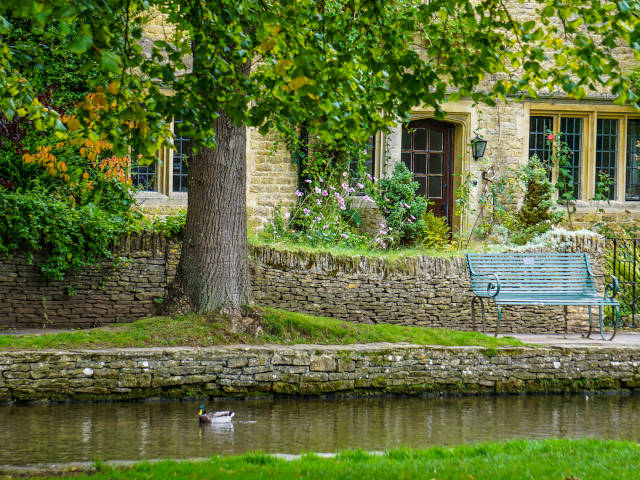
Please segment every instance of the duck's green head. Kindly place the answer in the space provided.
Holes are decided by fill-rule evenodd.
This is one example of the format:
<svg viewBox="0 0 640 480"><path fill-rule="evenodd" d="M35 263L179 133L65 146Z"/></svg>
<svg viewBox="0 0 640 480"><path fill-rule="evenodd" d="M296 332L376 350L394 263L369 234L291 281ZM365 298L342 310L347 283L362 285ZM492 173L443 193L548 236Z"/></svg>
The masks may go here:
<svg viewBox="0 0 640 480"><path fill-rule="evenodd" d="M205 414L205 407L204 405L200 405L199 412L198 414L201 415Z"/></svg>

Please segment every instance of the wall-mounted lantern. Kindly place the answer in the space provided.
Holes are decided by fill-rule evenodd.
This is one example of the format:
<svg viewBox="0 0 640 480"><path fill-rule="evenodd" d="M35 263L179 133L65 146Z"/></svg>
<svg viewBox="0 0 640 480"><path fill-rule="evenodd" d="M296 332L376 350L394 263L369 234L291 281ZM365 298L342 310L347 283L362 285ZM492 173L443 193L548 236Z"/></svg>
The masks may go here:
<svg viewBox="0 0 640 480"><path fill-rule="evenodd" d="M484 156L485 149L488 142L478 135L476 137L471 140L472 155L475 160L478 160Z"/></svg>

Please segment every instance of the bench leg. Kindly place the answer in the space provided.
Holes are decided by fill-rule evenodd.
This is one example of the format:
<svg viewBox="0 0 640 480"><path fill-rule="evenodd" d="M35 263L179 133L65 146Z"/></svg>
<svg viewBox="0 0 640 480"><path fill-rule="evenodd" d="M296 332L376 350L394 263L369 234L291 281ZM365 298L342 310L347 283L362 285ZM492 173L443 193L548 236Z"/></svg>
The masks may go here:
<svg viewBox="0 0 640 480"><path fill-rule="evenodd" d="M502 308L499 304L497 307L497 322L496 331L494 336L497 337L498 334L501 321L502 312Z"/></svg>
<svg viewBox="0 0 640 480"><path fill-rule="evenodd" d="M477 331L476 328L476 309L475 305L477 299L480 304L481 310L482 328L482 332L485 333L485 311L483 299L480 297L473 297L471 301L471 311L473 327L473 331Z"/></svg>
<svg viewBox="0 0 640 480"><path fill-rule="evenodd" d="M590 305L588 306L589 320L589 329L586 338L590 338L590 336L592 332L592 306Z"/></svg>
<svg viewBox="0 0 640 480"><path fill-rule="evenodd" d="M599 319L600 333L602 340L605 340L604 331L603 311L603 307L601 306L599 306Z"/></svg>
<svg viewBox="0 0 640 480"><path fill-rule="evenodd" d="M481 307L481 312L482 328L482 332L485 333L486 333L485 329L486 319L484 302L482 298L479 297L479 299Z"/></svg>
<svg viewBox="0 0 640 480"><path fill-rule="evenodd" d="M473 297L471 301L471 309L472 323L472 327L474 332L477 331L476 328L476 321L475 302L477 297Z"/></svg>
<svg viewBox="0 0 640 480"><path fill-rule="evenodd" d="M616 335L617 331L617 326L619 322L619 306L614 306L615 312L615 314L613 322L613 333L611 337L610 336L609 341L612 341Z"/></svg>

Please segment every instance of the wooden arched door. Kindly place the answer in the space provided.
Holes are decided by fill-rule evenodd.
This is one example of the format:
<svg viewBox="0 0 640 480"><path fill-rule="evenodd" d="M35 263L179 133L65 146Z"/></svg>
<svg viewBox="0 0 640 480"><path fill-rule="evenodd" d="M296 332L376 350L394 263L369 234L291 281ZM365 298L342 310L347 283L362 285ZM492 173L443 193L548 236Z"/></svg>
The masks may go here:
<svg viewBox="0 0 640 480"><path fill-rule="evenodd" d="M427 198L432 203L429 207L437 216L446 217L449 225L452 225L453 215L453 184L452 180L453 168L453 154L454 130L453 125L429 119L419 119L404 125L402 131L401 159L413 174L415 181L419 183L419 193Z"/></svg>

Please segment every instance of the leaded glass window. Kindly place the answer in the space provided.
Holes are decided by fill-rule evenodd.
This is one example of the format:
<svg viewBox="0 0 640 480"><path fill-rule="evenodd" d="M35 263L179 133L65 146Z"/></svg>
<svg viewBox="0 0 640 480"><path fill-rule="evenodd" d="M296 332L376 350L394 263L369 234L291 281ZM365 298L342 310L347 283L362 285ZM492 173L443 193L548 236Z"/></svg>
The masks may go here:
<svg viewBox="0 0 640 480"><path fill-rule="evenodd" d="M567 169L571 178L570 181L573 186L572 194L574 199L579 199L581 194L581 170L582 158L583 118L575 118L563 117L560 121L560 130L562 134L562 140L567 144L570 154L566 165L559 167ZM561 194L568 190L567 190L560 192Z"/></svg>
<svg viewBox="0 0 640 480"><path fill-rule="evenodd" d="M188 175L189 171L188 167L189 159L192 154L192 144L191 139L180 134L180 125L182 121L176 120L174 123L174 130L175 136L174 140L173 161L173 170L172 174L173 182L173 192L188 192Z"/></svg>
<svg viewBox="0 0 640 480"><path fill-rule="evenodd" d="M131 166L131 177L133 186L143 191L155 191L157 187L156 186L157 162L155 162L145 165L139 165L134 154Z"/></svg>
<svg viewBox="0 0 640 480"><path fill-rule="evenodd" d="M627 153L625 198L629 201L640 201L640 119L628 120L627 129Z"/></svg>
<svg viewBox="0 0 640 480"><path fill-rule="evenodd" d="M611 200L615 199L616 185L616 176L618 148L619 119L606 119L598 118L597 123L596 148L596 174L595 178L596 182L601 182L601 174L607 175L611 184L605 189L605 197Z"/></svg>
<svg viewBox="0 0 640 480"><path fill-rule="evenodd" d="M553 117L549 116L530 116L529 141L529 158L536 156L544 163L550 167L549 163L552 153L552 148L550 143L547 138L549 134L553 131Z"/></svg>

